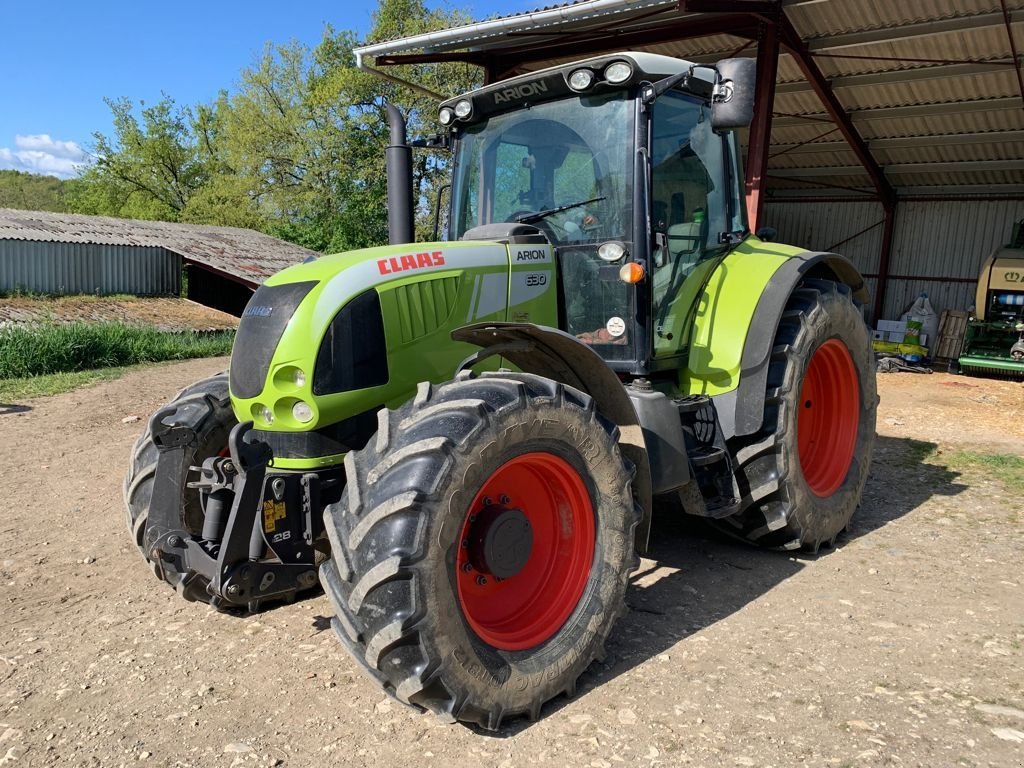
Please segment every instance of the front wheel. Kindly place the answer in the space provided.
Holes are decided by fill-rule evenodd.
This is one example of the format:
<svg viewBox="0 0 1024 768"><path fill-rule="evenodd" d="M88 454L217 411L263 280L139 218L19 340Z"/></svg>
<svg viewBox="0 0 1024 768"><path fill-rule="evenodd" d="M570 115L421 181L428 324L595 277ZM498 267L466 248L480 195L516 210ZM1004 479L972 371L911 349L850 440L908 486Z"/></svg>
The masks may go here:
<svg viewBox="0 0 1024 768"><path fill-rule="evenodd" d="M206 588L208 583L206 577L192 571L178 570L175 560L156 565L143 545L157 471L159 452L147 421L146 429L134 445L123 487L127 527L135 545L157 577L166 581L190 601L210 602L211 598ZM193 430L195 439L186 448L186 466L201 465L206 458L224 454L227 450L229 433L237 422L231 408L227 373L221 373L196 383L181 391L168 405L176 408L179 421ZM175 502L180 512L180 527L195 537L201 534L204 518L202 502L198 490L182 486Z"/></svg>
<svg viewBox="0 0 1024 768"><path fill-rule="evenodd" d="M347 495L325 511L325 524L332 543L332 559L321 567L321 581L335 608L334 627L343 644L382 687L403 702L493 730L508 716L538 716L543 703L561 693L572 694L578 676L600 656L613 624L623 611L628 575L637 565L632 537L641 514L631 495L631 470L618 449L616 428L598 416L588 395L537 376L505 373L464 378L435 387L423 383L413 401L394 411L381 411L378 434L365 449L346 457Z"/></svg>
<svg viewBox="0 0 1024 768"><path fill-rule="evenodd" d="M736 515L714 522L721 530L762 546L817 551L822 544L831 545L848 524L862 497L874 445L877 401L874 360L867 328L847 286L828 281L807 279L792 294L776 333L768 377L764 419L760 433L728 441L744 505Z"/></svg>

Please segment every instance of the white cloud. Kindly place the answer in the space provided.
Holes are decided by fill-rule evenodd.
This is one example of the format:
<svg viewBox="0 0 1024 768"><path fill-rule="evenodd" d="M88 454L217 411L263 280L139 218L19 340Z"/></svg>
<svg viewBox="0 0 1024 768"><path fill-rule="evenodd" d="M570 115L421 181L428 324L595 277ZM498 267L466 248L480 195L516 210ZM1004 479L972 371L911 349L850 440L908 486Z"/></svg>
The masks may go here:
<svg viewBox="0 0 1024 768"><path fill-rule="evenodd" d="M80 167L88 163L88 155L77 142L56 140L45 134L35 135L15 135L14 149L0 147L0 169L11 169L66 178L74 176Z"/></svg>

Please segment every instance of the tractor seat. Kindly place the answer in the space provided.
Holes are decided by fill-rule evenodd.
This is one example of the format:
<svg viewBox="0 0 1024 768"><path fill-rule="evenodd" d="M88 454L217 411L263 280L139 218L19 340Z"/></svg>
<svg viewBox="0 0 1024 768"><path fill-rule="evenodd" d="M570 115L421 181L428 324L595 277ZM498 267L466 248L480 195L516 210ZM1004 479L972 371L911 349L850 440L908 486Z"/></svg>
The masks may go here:
<svg viewBox="0 0 1024 768"><path fill-rule="evenodd" d="M701 243L701 232L702 226L700 222L691 222L687 223L677 224L668 227L667 234L668 251L673 262L680 258L686 259L695 256L699 252Z"/></svg>

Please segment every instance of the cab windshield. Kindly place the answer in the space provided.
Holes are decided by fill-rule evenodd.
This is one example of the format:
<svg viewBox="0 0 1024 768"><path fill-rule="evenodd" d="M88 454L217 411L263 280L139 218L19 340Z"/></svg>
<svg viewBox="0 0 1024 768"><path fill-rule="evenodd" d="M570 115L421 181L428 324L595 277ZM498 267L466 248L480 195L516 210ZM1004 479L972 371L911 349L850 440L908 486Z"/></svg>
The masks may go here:
<svg viewBox="0 0 1024 768"><path fill-rule="evenodd" d="M630 360L634 357L629 329L634 313L634 290L618 279L619 266L599 260L598 247L608 241L621 241L628 249L633 230L633 150L635 146L634 101L623 90L597 95L576 96L510 111L467 126L459 139L453 185L452 238L457 239L477 225L521 221L538 227L555 247L564 297L566 331L595 346L606 359Z"/></svg>
<svg viewBox="0 0 1024 768"><path fill-rule="evenodd" d="M526 219L543 230L555 246L629 238L631 231L633 119L633 104L624 91L597 96L584 96L537 104L519 110L500 114L466 127L459 142L454 183L453 237L457 240L468 230L478 225ZM541 217L533 216L565 206L573 206Z"/></svg>

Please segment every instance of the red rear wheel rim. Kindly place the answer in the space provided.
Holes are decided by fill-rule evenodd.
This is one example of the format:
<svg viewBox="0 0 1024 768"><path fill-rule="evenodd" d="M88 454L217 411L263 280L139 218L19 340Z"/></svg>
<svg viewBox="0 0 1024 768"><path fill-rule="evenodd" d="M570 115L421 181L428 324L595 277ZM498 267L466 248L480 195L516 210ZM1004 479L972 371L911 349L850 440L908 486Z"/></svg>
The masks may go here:
<svg viewBox="0 0 1024 768"><path fill-rule="evenodd" d="M820 497L829 497L841 486L847 475L853 459L859 424L860 396L857 372L846 344L831 338L815 351L808 366L801 391L798 421L798 453L805 481L813 493Z"/></svg>
<svg viewBox="0 0 1024 768"><path fill-rule="evenodd" d="M455 575L459 603L468 624L481 639L495 648L512 651L523 650L542 644L558 632L575 609L585 589L593 563L595 546L595 520L589 493L579 473L566 461L550 453L534 452L515 457L498 468L485 482L468 510L462 526ZM532 547L527 561L520 571L509 578L499 579L473 566L468 545L478 513L493 505L522 511L532 528Z"/></svg>

